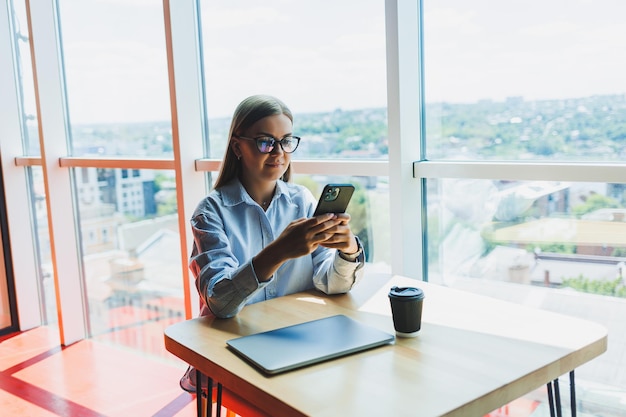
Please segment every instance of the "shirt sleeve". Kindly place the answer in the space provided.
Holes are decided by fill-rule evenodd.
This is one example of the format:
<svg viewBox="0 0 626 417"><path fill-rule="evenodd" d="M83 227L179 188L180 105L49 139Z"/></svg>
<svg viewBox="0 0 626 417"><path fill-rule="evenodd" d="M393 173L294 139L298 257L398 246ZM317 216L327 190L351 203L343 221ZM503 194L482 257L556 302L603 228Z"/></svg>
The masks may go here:
<svg viewBox="0 0 626 417"><path fill-rule="evenodd" d="M264 287L268 282L259 283L250 259L246 262L241 264L233 252L226 234L223 222L217 211L211 209L210 204L206 204L202 209L197 211L191 221L192 232L194 240L192 253L190 259L190 269L194 275L197 290L204 303L215 316L225 318L235 316L243 307L251 296Z"/></svg>
<svg viewBox="0 0 626 417"><path fill-rule="evenodd" d="M313 281L316 288L321 291L327 294L340 294L349 292L360 280L363 275L364 257L360 257L355 261L349 261L342 258L337 250L324 248L325 258L319 265L316 259L315 251L313 255L315 265Z"/></svg>
<svg viewBox="0 0 626 417"><path fill-rule="evenodd" d="M340 294L349 292L360 280L364 273L363 269L365 261L364 251L355 261L344 260L339 254L339 250L326 248L319 246L312 254L314 267L313 284L319 290L327 294ZM307 208L309 217L313 215L317 202L309 192L308 195L308 206Z"/></svg>

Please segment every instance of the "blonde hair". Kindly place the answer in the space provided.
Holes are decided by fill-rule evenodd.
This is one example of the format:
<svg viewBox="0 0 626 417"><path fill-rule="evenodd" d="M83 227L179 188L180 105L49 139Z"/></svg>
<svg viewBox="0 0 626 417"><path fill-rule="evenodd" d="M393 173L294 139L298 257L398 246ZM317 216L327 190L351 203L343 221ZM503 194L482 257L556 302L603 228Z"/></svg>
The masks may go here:
<svg viewBox="0 0 626 417"><path fill-rule="evenodd" d="M229 131L228 142L218 177L213 188L220 188L229 182L234 178L238 177L241 169L241 163L232 149L231 142L234 136L239 135L259 120L269 116L285 114L293 123L293 116L289 108L280 100L272 96L266 95L254 95L243 100L237 107L234 113ZM287 182L291 180L291 165L290 163L281 179Z"/></svg>

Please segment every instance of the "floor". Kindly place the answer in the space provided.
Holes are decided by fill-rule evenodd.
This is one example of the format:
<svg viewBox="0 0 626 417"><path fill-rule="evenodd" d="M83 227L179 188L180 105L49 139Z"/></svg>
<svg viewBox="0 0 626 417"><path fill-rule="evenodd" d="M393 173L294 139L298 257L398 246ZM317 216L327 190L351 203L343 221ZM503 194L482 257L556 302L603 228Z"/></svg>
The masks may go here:
<svg viewBox="0 0 626 417"><path fill-rule="evenodd" d="M40 327L32 330L12 335L0 342L0 408L2 416L50 417L55 416L107 417L148 416L160 417L171 416L185 417L195 416L195 397L180 390L177 383L184 370L184 365L180 366L164 358L150 357L135 351L99 339L85 340L64 348L59 347L57 333L48 327Z"/></svg>
<svg viewBox="0 0 626 417"><path fill-rule="evenodd" d="M150 313L127 307L122 307L115 311L116 325L113 330L96 337L78 342L66 347L60 347L56 326L43 326L27 331L0 337L0 415L8 416L51 417L55 416L70 417L188 417L195 416L195 397L180 390L178 380L187 367L163 348L163 329L181 317L151 319ZM533 399L522 398L490 414L489 417L526 417L532 415L539 403Z"/></svg>

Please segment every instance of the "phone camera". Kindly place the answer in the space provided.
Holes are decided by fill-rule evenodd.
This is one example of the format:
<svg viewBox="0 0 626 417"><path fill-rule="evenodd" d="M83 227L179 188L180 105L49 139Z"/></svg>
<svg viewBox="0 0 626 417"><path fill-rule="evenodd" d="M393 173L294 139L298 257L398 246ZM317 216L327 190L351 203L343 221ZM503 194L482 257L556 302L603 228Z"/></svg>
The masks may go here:
<svg viewBox="0 0 626 417"><path fill-rule="evenodd" d="M327 201L333 201L337 199L340 191L340 189L336 187L332 187L327 190L324 196L324 200Z"/></svg>

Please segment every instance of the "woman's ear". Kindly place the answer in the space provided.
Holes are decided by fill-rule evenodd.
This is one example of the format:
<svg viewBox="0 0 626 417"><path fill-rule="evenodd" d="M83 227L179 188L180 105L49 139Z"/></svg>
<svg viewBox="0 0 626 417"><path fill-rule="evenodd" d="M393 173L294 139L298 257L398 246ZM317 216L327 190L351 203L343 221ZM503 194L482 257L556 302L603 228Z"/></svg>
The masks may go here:
<svg viewBox="0 0 626 417"><path fill-rule="evenodd" d="M230 145L232 151L237 158L238 159L240 159L242 154L239 141L233 140L232 140Z"/></svg>

